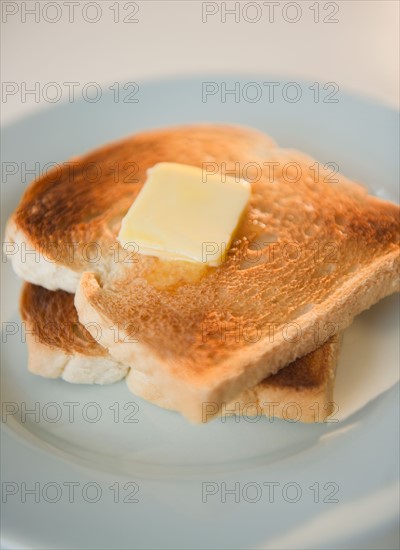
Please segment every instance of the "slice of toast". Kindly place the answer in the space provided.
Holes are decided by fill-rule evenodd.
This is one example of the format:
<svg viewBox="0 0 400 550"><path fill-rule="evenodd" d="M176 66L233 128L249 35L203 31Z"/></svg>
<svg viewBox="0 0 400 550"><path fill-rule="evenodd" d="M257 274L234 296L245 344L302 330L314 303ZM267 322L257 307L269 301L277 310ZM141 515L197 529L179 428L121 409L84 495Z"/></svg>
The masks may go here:
<svg viewBox="0 0 400 550"><path fill-rule="evenodd" d="M294 361L274 374L269 376L251 388L244 390L231 402L219 404L214 402L204 402L202 406L202 422L206 422L215 416L217 411L220 416L239 415L247 417L258 417L262 415L279 418L290 421L313 422L324 422L339 406L333 399L336 369L338 361L341 342L341 334L330 337L321 347L305 356ZM128 387L134 394L162 407L175 410L176 406L174 400L161 388L147 374L132 368L126 378Z"/></svg>
<svg viewBox="0 0 400 550"><path fill-rule="evenodd" d="M127 367L110 358L107 353L79 321L74 305L74 296L64 291L51 291L26 282L21 290L20 309L22 319L25 324L29 355L28 368L32 373L50 378L60 377L69 382L78 383L97 383L102 384L115 382L127 376L127 384L132 393L165 408L175 408L161 388L157 387L157 381L152 381L141 372ZM340 344L338 336L333 336L321 348L294 362L274 375L267 378L254 387L241 393L233 402L226 405L221 411L222 415L239 414L251 417L263 415L305 422L320 422L325 420L333 410L333 388ZM215 407L213 403L207 403L203 409L203 422L213 417Z"/></svg>
<svg viewBox="0 0 400 550"><path fill-rule="evenodd" d="M82 275L74 302L82 323L94 321L102 328L100 344L109 349L111 355L155 380L173 406L194 421L200 421L204 403L215 403L218 407L235 399L240 392L257 384L294 360L315 350L332 335L346 328L354 317L384 297L398 290L399 254L399 210L397 206L368 195L365 189L346 180L338 174L336 184L323 181L331 176L321 169L319 183L314 182L311 171L316 162L296 152L271 149L267 160L277 168L271 182L268 173L252 184L252 202L247 215L238 230L236 242L227 261L218 268L193 274L194 268L176 264L168 271L170 281L166 284L161 260L142 256L128 267L120 264L104 278L88 272ZM249 267L249 243L262 239L275 241L276 256L271 257L269 245L264 245L256 263ZM295 184L288 182L283 171L291 162L300 166L301 176Z"/></svg>
<svg viewBox="0 0 400 550"><path fill-rule="evenodd" d="M313 159L295 151L276 148L270 139L250 130L216 126L193 126L140 134L75 159L75 171L68 166L46 175L31 185L9 223L7 233L12 245L27 242L49 260L22 264L17 253L12 256L15 269L25 278L52 288L77 289L75 301L80 321L101 327L100 343L118 361L135 367L161 388L174 407L196 422L202 420L203 403L215 403L218 408L296 359L310 353L352 322L353 317L385 296L398 290L399 250L399 207L368 195L365 189L322 166ZM221 174L234 171L240 178L247 174L252 186L251 201L239 227L226 262L216 269L182 262L168 262L124 250L115 242L122 219L145 181L147 169L161 160L204 167L204 163L212 163ZM87 176L94 165L98 168L96 178ZM256 167L256 177L244 170L250 166ZM134 181L128 177L134 164Z"/></svg>
<svg viewBox="0 0 400 550"><path fill-rule="evenodd" d="M40 286L24 283L20 299L20 314L25 326L26 339L28 346L28 368L30 372L48 378L60 378L73 383L106 384L115 382L125 377L129 369L110 357L106 349L101 347L79 321L74 304L74 296L64 291L51 292Z"/></svg>
<svg viewBox="0 0 400 550"><path fill-rule="evenodd" d="M212 166L225 162L234 167L240 163L240 171L251 163L261 163L269 149L275 146L275 142L260 131L237 126L200 124L141 133L105 146L83 156L71 159L49 171L29 186L15 211L7 223L4 249L18 275L25 280L51 290L60 289L75 293L81 274L85 271L92 271L105 276L117 260L130 262L131 253L119 248L116 238L122 219L140 190L146 178L147 169L159 162L177 162L201 167L205 162Z"/></svg>

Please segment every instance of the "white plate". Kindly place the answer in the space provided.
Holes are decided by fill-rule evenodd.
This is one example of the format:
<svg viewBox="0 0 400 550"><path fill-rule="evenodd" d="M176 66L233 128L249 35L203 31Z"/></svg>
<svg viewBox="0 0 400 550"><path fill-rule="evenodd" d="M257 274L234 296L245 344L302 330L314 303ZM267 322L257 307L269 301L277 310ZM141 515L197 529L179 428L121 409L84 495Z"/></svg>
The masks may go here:
<svg viewBox="0 0 400 550"><path fill-rule="evenodd" d="M245 419L218 420L206 425L192 426L175 413L164 411L129 394L124 382L108 387L78 386L31 376L26 370L27 354L17 310L20 283L8 264L3 264L2 291L3 348L2 355L2 399L7 411L19 410L3 418L2 431L2 519L4 546L10 548L358 548L394 527L398 513L398 387L392 388L343 422L318 425L304 425L263 418L255 423ZM203 103L200 85L211 78L150 83L140 88L139 104L114 103L111 94L96 104L82 102L55 107L6 128L3 135L3 162L17 162L17 174L3 179L3 220L13 211L26 184L20 167L62 161L102 143L145 128L201 121L242 123L265 130L281 144L305 150L323 162L336 162L344 174L364 182L377 194L396 200L398 135L396 114L388 109L339 93L339 103L314 103L312 93L294 105L279 99L275 102L222 102L216 96ZM371 367L392 368L398 362L397 301L392 296L361 316L346 334L339 371L349 367L367 376ZM23 407L31 409L36 405L40 417L22 415ZM70 403L75 402L73 420L69 420ZM270 77L242 81L278 81ZM25 492L36 487L38 496ZM16 335L4 334L15 327ZM230 78L228 87L240 78ZM305 91L311 83L300 83ZM73 498L71 482L76 482Z"/></svg>

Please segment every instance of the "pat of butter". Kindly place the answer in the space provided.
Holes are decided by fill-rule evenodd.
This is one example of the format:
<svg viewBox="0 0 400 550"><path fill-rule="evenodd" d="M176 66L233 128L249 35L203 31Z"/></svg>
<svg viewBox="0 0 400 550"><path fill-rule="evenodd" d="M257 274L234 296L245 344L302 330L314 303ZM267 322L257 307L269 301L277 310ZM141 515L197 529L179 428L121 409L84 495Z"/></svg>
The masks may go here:
<svg viewBox="0 0 400 550"><path fill-rule="evenodd" d="M218 265L222 263L231 243L233 235L249 199L251 190L248 182L244 180L237 181L233 178L225 177L223 182L221 174L205 175L201 168L174 163L161 162L148 170L147 179L136 199L123 219L120 231L117 238L123 247L131 243L136 243L140 254L157 256L168 260L182 260L206 263L210 265Z"/></svg>

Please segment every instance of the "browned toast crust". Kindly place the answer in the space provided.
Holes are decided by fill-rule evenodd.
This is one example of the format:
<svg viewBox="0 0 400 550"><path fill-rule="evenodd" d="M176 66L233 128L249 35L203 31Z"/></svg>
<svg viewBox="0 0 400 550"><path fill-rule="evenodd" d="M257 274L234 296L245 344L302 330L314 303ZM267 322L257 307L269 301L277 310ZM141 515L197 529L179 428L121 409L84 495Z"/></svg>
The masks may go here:
<svg viewBox="0 0 400 550"><path fill-rule="evenodd" d="M273 410L274 416L286 418L290 411L286 405L294 402L301 410L301 421L323 421L332 409L329 403L333 402L333 386L340 343L338 336L333 336L321 348L295 361L283 369L259 383L256 388L243 392L237 399L238 406L237 410L248 416L272 412L264 403L278 403ZM29 340L30 353L34 353L36 348L59 351L68 356L80 354L90 357L107 357L107 352L91 335L79 321L74 304L74 295L63 291L50 291L39 286L24 282L20 300L20 311L22 319L27 325L34 337ZM152 386L147 383L137 394L156 403L161 404ZM47 376L49 372L54 372L44 365L38 367L36 374ZM44 353L43 362L54 360L50 354ZM227 413L235 409L235 404L230 404L226 409ZM314 406L319 403L318 417ZM134 392L136 388L133 383L130 387Z"/></svg>
<svg viewBox="0 0 400 550"><path fill-rule="evenodd" d="M20 299L20 311L22 320L30 325L34 331L38 343L51 347L55 347L70 355L77 353L82 353L87 355L106 356L106 351L85 328L79 321L74 304L74 295L60 290L56 291L50 291L39 286L28 283L24 283ZM338 341L338 336L335 335L324 345L316 351L296 360L285 368L261 382L262 386L272 386L284 388L291 388L298 391L324 386L330 377L331 351L331 345Z"/></svg>
<svg viewBox="0 0 400 550"><path fill-rule="evenodd" d="M71 356L77 353L89 356L106 356L107 352L92 336L79 321L74 304L74 295L61 290L53 292L36 285L24 283L20 298L20 312L22 320L29 326L30 333L34 332L35 342L52 348L56 348Z"/></svg>
<svg viewBox="0 0 400 550"><path fill-rule="evenodd" d="M83 156L74 158L60 165L31 184L26 191L12 218L12 222L25 236L33 248L73 270L80 271L91 266L86 260L85 244L95 242L102 247L103 254L110 255L121 220L129 208L146 179L146 170L158 162L178 162L201 167L204 162L225 162L233 166L239 161L248 162L263 158L274 142L261 132L240 127L217 125L195 125L141 133L100 148ZM72 254L72 247L68 243L77 245Z"/></svg>

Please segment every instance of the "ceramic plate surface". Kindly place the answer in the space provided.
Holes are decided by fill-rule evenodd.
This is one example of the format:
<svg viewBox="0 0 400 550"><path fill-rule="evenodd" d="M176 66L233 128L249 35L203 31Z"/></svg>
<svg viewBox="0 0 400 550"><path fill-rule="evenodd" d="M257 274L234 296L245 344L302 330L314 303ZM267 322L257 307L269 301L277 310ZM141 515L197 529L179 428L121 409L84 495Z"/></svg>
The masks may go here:
<svg viewBox="0 0 400 550"><path fill-rule="evenodd" d="M194 427L177 414L160 409L129 394L124 381L108 387L72 385L62 381L42 379L27 373L27 352L18 312L19 281L8 262L2 264L2 319L3 323L2 382L3 419L2 428L2 523L5 548L121 548L368 548L369 541L395 527L398 514L398 387L391 388L344 421L309 426L280 420L232 418ZM291 103L278 96L272 104L265 97L249 102L250 92L237 103L228 96L224 103L218 93L202 98L202 82L218 80L213 77L153 82L140 86L137 103L114 102L113 93L105 94L98 103L83 102L55 106L3 129L3 161L15 165L15 173L2 176L2 226L32 177L23 170L39 169L120 137L144 129L199 121L237 123L259 128L274 137L280 145L306 151L323 163L336 162L342 173L367 185L373 193L398 202L398 121L395 111L340 92L337 103L316 102L310 83L300 83L303 93L299 102ZM337 382L346 368L366 377L373 366L385 369L398 365L398 303L392 296L359 317L345 335ZM226 78L227 88L238 82L242 89L248 82L289 81L270 77Z"/></svg>

